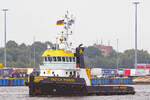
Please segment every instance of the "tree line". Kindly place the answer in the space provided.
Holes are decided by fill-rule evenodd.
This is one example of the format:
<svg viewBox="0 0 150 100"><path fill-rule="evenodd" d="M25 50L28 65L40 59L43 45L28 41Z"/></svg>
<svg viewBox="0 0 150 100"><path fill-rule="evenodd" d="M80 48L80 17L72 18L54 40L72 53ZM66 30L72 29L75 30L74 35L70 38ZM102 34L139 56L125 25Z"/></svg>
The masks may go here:
<svg viewBox="0 0 150 100"><path fill-rule="evenodd" d="M50 42L46 42L44 43L37 41L30 45L27 45L23 43L19 45L14 41L11 40L7 42L7 66L10 67L21 67L23 68L28 67L36 67L38 68L41 63L42 65L42 58L41 56L43 52L47 49L47 45L54 45ZM89 47L85 47L84 54L84 58L86 67L96 67L103 68L108 69L106 68L112 69L117 68L117 60L118 58L118 62L119 68L134 68L134 49L126 50L123 52L119 52L117 58L117 52L114 50L111 51L108 55L104 56L101 50L98 49L93 46L87 46ZM137 62L140 63L150 63L150 55L147 51L143 50L138 50ZM1 62L4 66L3 61L4 63L4 48L0 48L0 64ZM34 47L35 49L35 66L34 65Z"/></svg>

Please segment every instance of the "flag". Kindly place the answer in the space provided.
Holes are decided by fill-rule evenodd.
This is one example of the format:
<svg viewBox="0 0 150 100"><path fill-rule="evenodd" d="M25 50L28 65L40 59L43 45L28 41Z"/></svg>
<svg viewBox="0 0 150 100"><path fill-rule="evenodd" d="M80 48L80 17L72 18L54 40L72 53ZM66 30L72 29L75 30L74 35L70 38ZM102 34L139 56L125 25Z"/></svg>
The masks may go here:
<svg viewBox="0 0 150 100"><path fill-rule="evenodd" d="M57 25L64 25L64 20L58 20L56 24Z"/></svg>
<svg viewBox="0 0 150 100"><path fill-rule="evenodd" d="M72 26L70 25L74 24L74 20L72 19L68 21L68 25Z"/></svg>
<svg viewBox="0 0 150 100"><path fill-rule="evenodd" d="M74 24L74 20L72 18L69 22L73 24Z"/></svg>

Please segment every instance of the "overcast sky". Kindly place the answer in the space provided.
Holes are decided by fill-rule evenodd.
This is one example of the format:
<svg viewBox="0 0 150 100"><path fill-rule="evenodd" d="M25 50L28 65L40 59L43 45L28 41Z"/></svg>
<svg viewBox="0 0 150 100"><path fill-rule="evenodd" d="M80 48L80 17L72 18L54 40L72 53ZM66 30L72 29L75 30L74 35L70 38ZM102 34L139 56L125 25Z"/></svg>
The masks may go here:
<svg viewBox="0 0 150 100"><path fill-rule="evenodd" d="M78 44L82 43L87 46L94 44L98 40L99 44L103 39L103 44L108 45L109 40L111 45L116 49L116 43L117 45L116 39L119 38L119 51L123 51L127 49L131 49L134 48L134 13L135 9L133 4L133 0L0 0L0 9L7 8L9 9L7 16L7 40L14 40L19 44L23 43L30 44L33 42L33 36L35 36L37 41L55 41L55 38L58 31L56 25L56 21L62 17L66 12L68 10L76 16L76 21L74 29L73 40ZM140 0L140 3L138 7L138 49L142 49L150 51L150 0ZM0 11L0 46L3 46L4 42L4 24L4 15L2 11Z"/></svg>

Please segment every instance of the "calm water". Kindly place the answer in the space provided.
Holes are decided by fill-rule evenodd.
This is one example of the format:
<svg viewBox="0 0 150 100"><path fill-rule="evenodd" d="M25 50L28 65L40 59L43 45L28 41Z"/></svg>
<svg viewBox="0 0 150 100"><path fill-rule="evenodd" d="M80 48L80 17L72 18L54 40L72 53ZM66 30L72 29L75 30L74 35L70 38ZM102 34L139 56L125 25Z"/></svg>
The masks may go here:
<svg viewBox="0 0 150 100"><path fill-rule="evenodd" d="M106 96L85 96L69 97L29 97L28 92L28 87L0 87L0 100L150 100L150 85L136 85L135 87L134 85L136 92L136 94L134 95L122 95Z"/></svg>

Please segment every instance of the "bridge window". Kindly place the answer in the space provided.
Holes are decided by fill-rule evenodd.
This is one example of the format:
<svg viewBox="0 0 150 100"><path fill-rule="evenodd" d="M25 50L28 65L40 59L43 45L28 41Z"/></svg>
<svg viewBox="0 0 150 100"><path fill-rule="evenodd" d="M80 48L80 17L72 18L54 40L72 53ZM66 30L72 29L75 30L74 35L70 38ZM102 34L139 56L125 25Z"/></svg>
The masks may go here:
<svg viewBox="0 0 150 100"><path fill-rule="evenodd" d="M56 61L57 61L55 56L54 58L53 56L53 60Z"/></svg>
<svg viewBox="0 0 150 100"><path fill-rule="evenodd" d="M61 57L57 57L57 61L61 62L59 61L61 61Z"/></svg>
<svg viewBox="0 0 150 100"><path fill-rule="evenodd" d="M52 59L51 57L50 57L48 57L48 61L50 61L51 63Z"/></svg>
<svg viewBox="0 0 150 100"><path fill-rule="evenodd" d="M69 72L66 72L66 76L68 73Z"/></svg>
<svg viewBox="0 0 150 100"><path fill-rule="evenodd" d="M62 57L62 61L65 62L65 57Z"/></svg>
<svg viewBox="0 0 150 100"><path fill-rule="evenodd" d="M47 57L45 57L45 61L47 61Z"/></svg>
<svg viewBox="0 0 150 100"><path fill-rule="evenodd" d="M66 61L69 62L69 58L67 57L66 56Z"/></svg>
<svg viewBox="0 0 150 100"><path fill-rule="evenodd" d="M73 62L75 62L75 57L73 57Z"/></svg>
<svg viewBox="0 0 150 100"><path fill-rule="evenodd" d="M69 61L72 62L72 57L69 57Z"/></svg>

